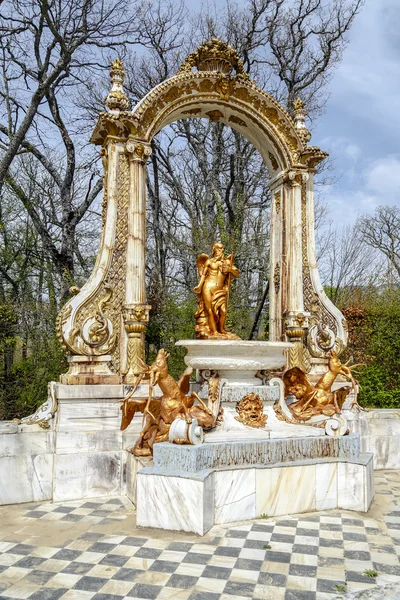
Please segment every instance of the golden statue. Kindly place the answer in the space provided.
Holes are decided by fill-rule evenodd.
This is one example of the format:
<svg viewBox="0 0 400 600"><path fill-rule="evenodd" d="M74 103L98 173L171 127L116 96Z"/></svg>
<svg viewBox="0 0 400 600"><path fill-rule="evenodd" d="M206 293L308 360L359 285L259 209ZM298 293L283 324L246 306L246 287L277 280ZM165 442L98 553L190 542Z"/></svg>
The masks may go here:
<svg viewBox="0 0 400 600"><path fill-rule="evenodd" d="M330 417L341 412L343 404L347 396L352 390L357 391L357 383L352 374L352 370L360 365L354 365L350 367L346 364L342 364L336 353L332 350L329 354L328 370L325 374L321 376L317 383L314 385L308 380L305 373L298 367L291 368L283 375L283 379L285 391L285 397L291 393L297 399L287 407L297 421L308 421L311 417L322 415ZM331 392L331 388L338 375L343 376L347 381L351 382L352 386L344 386ZM355 399L352 404L360 408L355 394ZM274 407L279 416L281 412L280 407Z"/></svg>
<svg viewBox="0 0 400 600"><path fill-rule="evenodd" d="M237 336L226 330L225 324L232 276L238 277L239 271L233 263L234 258L233 253L225 257L224 246L217 242L213 245L211 258L206 254L199 255L196 262L200 279L198 284L193 290L197 295L198 309L195 315L196 321L195 331L197 339L241 339Z"/></svg>
<svg viewBox="0 0 400 600"><path fill-rule="evenodd" d="M215 426L216 420L212 412L198 395L194 392L188 397L190 376L193 370L190 366L185 371L177 383L168 372L167 360L170 355L164 349L160 349L153 363L149 366L139 359L137 360L143 372L138 378L133 388L123 401L121 408L122 414L121 430L125 430L132 420L136 412L143 412L143 426L139 437L131 451L135 456L151 456L154 443L168 441L170 426L176 418L183 418L189 425L194 418L203 429L208 430ZM134 393L145 375L149 376L149 395L148 399L132 398ZM153 398L153 389L158 385L164 394L159 398ZM200 404L194 405L196 398Z"/></svg>

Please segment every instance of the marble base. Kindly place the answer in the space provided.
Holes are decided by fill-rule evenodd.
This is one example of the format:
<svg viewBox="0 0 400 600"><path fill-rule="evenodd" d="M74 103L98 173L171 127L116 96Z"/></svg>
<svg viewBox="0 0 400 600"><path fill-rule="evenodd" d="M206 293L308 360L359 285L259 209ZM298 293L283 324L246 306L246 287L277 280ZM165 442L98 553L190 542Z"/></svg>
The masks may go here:
<svg viewBox="0 0 400 600"><path fill-rule="evenodd" d="M337 459L316 459L312 461L297 461L293 463L250 466L246 468L205 469L196 473L179 473L155 467L141 469L137 475L138 494L137 499L137 525L149 526L167 530L189 531L204 535L212 525L253 519L265 514L269 517L338 508L367 512L373 497L373 454L362 454L353 462Z"/></svg>
<svg viewBox="0 0 400 600"><path fill-rule="evenodd" d="M0 504L21 503L36 501L53 500L57 502L104 496L125 495L126 489L128 448L132 447L138 436L142 426L142 415L138 414L125 432L120 431L121 416L120 403L129 390L123 385L71 385L55 384L55 391L59 408L49 423L49 429L43 429L36 424L5 422L0 424ZM137 390L138 397L146 397L148 386L144 385ZM130 471L130 491L134 487Z"/></svg>

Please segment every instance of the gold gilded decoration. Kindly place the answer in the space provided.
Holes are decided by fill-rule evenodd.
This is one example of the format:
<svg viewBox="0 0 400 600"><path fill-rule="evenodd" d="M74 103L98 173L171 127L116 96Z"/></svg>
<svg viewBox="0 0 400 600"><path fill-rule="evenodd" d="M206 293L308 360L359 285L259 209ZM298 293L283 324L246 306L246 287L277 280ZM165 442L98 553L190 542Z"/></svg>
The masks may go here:
<svg viewBox="0 0 400 600"><path fill-rule="evenodd" d="M267 420L267 415L263 414L264 408L263 402L257 394L252 392L245 396L237 403L236 410L239 416L234 418L245 425L255 428L264 428Z"/></svg>
<svg viewBox="0 0 400 600"><path fill-rule="evenodd" d="M210 119L211 121L215 122L219 121L220 118L223 117L223 113L221 111L217 110L213 110L206 113L206 114Z"/></svg>
<svg viewBox="0 0 400 600"><path fill-rule="evenodd" d="M221 406L221 400L222 390L225 380L220 379L219 376L214 374L208 378L208 403L207 405L213 414L217 424L222 420L223 416L223 409Z"/></svg>
<svg viewBox="0 0 400 600"><path fill-rule="evenodd" d="M306 114L306 112L304 108L304 105L300 97L299 96L293 104L293 106L295 114L300 112Z"/></svg>
<svg viewBox="0 0 400 600"><path fill-rule="evenodd" d="M229 99L232 94L235 84L235 80L221 74L220 74L216 83L215 88L219 95L221 99L225 101L229 101Z"/></svg>
<svg viewBox="0 0 400 600"><path fill-rule="evenodd" d="M96 313L92 316L88 317L82 324L80 328L79 334L86 345L92 348L101 348L103 354L109 353L115 343L115 335L112 335L112 326L104 313L105 308L111 299L113 294L111 289L106 288L104 297L99 301Z"/></svg>
<svg viewBox="0 0 400 600"><path fill-rule="evenodd" d="M134 304L136 305L125 306L123 310L124 327L128 335L127 357L125 366L121 373L125 375L130 372L137 376L140 372L138 361L144 359L144 335L149 318L150 305L142 304Z"/></svg>
<svg viewBox="0 0 400 600"><path fill-rule="evenodd" d="M111 64L110 77L112 82L112 86L110 91L104 100L107 107L112 111L125 111L129 109L130 103L123 89L123 85L125 78L125 73L122 61L118 58Z"/></svg>
<svg viewBox="0 0 400 600"><path fill-rule="evenodd" d="M296 421L306 421L315 416L322 415L330 417L341 412L344 401L352 389L356 390L358 385L352 374L357 365L350 367L346 364L343 365L335 352L331 351L329 355L328 370L318 381L315 385L310 382L301 368L297 367L291 368L284 374L283 378L285 390L285 398L289 395L295 396L296 400L287 406ZM332 392L331 390L332 386L339 374L352 384L350 386L344 386ZM353 403L358 405L357 400Z"/></svg>
<svg viewBox="0 0 400 600"><path fill-rule="evenodd" d="M105 227L106 217L107 205L108 183L108 163L107 148L103 147L100 151L101 158L103 167L103 197L101 206L102 212L102 226Z"/></svg>
<svg viewBox="0 0 400 600"><path fill-rule="evenodd" d="M295 367L299 367L306 373L310 372L311 368L310 354L307 348L302 341L297 341L289 340L295 343L293 347L286 351L287 359L287 365L289 369ZM305 334L304 330L300 330L300 331L303 335Z"/></svg>
<svg viewBox="0 0 400 600"><path fill-rule="evenodd" d="M69 303L65 304L57 315L56 324L56 328L57 338L59 342L63 348L67 353L70 353L70 349L65 342L63 334L63 328L65 324L72 312L72 307Z"/></svg>
<svg viewBox="0 0 400 600"><path fill-rule="evenodd" d="M125 307L124 314L124 318L125 322L149 322L149 312L152 306L144 304L136 304L129 307Z"/></svg>
<svg viewBox="0 0 400 600"><path fill-rule="evenodd" d="M300 160L304 165L313 166L328 156L317 148L310 147L304 148L304 144L290 116L276 100L258 88L238 66L236 74L228 77L222 75L222 70L191 71L197 65L200 49L187 58L176 76L160 84L140 103L132 114L125 114L117 122L115 114L102 113L92 138L93 143L103 143L105 135L134 136L149 140L155 131L163 126L157 122L166 120L170 112L180 105L184 108L187 102L193 103L194 99L199 103L217 98L222 101L220 85L224 80L223 87L233 80L235 84L230 91L229 102L238 105L243 111L243 103L250 119L264 121L268 127L275 129L271 134L283 142L283 146L275 148L286 165L289 157L292 163L296 163ZM226 99L224 88L222 93Z"/></svg>
<svg viewBox="0 0 400 600"><path fill-rule="evenodd" d="M209 101L217 96L222 101L221 94L221 73L215 72L193 72L189 69L181 71L170 80L161 84L147 96L145 100L138 105L133 114L126 115L117 122L114 114L102 113L92 138L93 143L103 143L105 135L135 136L148 140L159 127L158 120L165 120L170 112L176 108L177 104L182 105L195 99L200 103L205 100ZM244 80L238 74L234 78L235 84L230 91L229 102L240 106L242 111L244 102L250 118L266 122L269 128L274 127L273 135L283 142L285 151L289 155L292 162L297 163L299 159L307 166L310 159L316 164L322 160L327 154L308 149L306 156L301 138L297 133L290 116L273 98L261 90L251 80ZM282 148L277 147L276 151L282 154ZM224 88L230 79L225 78ZM281 158L287 163L288 156ZM219 93L216 87L218 83Z"/></svg>
<svg viewBox="0 0 400 600"><path fill-rule="evenodd" d="M278 170L279 169L279 165L274 155L269 150L268 154L272 167L274 170Z"/></svg>
<svg viewBox="0 0 400 600"><path fill-rule="evenodd" d="M228 120L229 120L229 122L239 125L243 127L247 127L247 125L245 121L238 117L234 115L231 115Z"/></svg>
<svg viewBox="0 0 400 600"><path fill-rule="evenodd" d="M274 282L275 292L277 295L280 289L280 264L278 263L276 263L274 270Z"/></svg>
<svg viewBox="0 0 400 600"><path fill-rule="evenodd" d="M197 115L202 112L200 108L195 108L193 109L187 110L182 112L183 115Z"/></svg>
<svg viewBox="0 0 400 600"><path fill-rule="evenodd" d="M154 444L168 440L171 425L176 418L184 419L189 425L194 418L202 428L209 430L215 426L215 419L212 412L194 392L189 396L191 368L187 368L177 383L169 374L167 360L170 354L161 349L153 363L149 366L139 359L139 363L142 373L138 378L134 387L124 400L121 407L122 415L121 430L126 430L136 412L143 412L143 426L139 437L131 451L136 456L151 456ZM135 399L133 396L144 375L149 376L149 398L145 399ZM158 398L153 398L154 389L158 385L162 392L162 396ZM194 404L196 400L200 403Z"/></svg>
<svg viewBox="0 0 400 600"><path fill-rule="evenodd" d="M197 295L198 309L195 315L196 321L195 331L197 339L241 339L229 331L225 327L232 275L238 278L239 272L233 262L234 258L233 253L225 258L224 247L221 243L216 242L213 246L211 258L205 254L199 255L196 262L200 280L194 291Z"/></svg>
<svg viewBox="0 0 400 600"><path fill-rule="evenodd" d="M116 58L111 64L112 70L116 71L120 71L125 74L124 71L123 63L120 58Z"/></svg>
<svg viewBox="0 0 400 600"><path fill-rule="evenodd" d="M200 71L217 72L227 75L231 73L234 68L237 76L244 80L249 80L249 75L245 72L243 63L239 58L237 51L231 46L217 38L214 38L204 43L194 52L187 57L177 73L177 74L191 72L194 66Z"/></svg>
<svg viewBox="0 0 400 600"><path fill-rule="evenodd" d="M293 118L296 130L302 141L306 144L310 141L311 137L311 133L306 127L305 122L306 114L307 114L302 101L299 97L293 104L294 111L293 112Z"/></svg>
<svg viewBox="0 0 400 600"><path fill-rule="evenodd" d="M279 191L280 192L276 192L274 196L275 204L275 209L277 214L281 213L280 212L281 206L281 192Z"/></svg>

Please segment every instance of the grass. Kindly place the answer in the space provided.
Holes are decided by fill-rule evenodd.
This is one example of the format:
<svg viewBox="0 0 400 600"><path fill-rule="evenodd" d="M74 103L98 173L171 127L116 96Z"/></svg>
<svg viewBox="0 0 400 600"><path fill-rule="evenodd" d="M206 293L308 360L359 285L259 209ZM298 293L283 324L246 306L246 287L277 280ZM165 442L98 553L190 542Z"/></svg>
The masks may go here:
<svg viewBox="0 0 400 600"><path fill-rule="evenodd" d="M262 519L267 519L269 518L267 514L266 513L262 513L259 518Z"/></svg>
<svg viewBox="0 0 400 600"><path fill-rule="evenodd" d="M269 544L265 544L263 547L263 548L268 550L272 548L273 547Z"/></svg>
<svg viewBox="0 0 400 600"><path fill-rule="evenodd" d="M335 587L338 593L339 592L346 592L347 590L347 585L345 584L336 584Z"/></svg>
<svg viewBox="0 0 400 600"><path fill-rule="evenodd" d="M368 569L364 571L363 575L368 576L366 577L376 578L378 576L378 572L375 570L368 570Z"/></svg>

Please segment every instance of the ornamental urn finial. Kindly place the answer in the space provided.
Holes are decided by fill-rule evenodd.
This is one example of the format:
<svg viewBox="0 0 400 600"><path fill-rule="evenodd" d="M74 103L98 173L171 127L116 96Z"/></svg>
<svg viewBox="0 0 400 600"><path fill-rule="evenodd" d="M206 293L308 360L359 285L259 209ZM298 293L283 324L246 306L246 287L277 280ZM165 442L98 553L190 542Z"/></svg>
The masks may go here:
<svg viewBox="0 0 400 600"><path fill-rule="evenodd" d="M249 80L249 75L245 72L243 62L241 61L237 52L234 48L225 42L217 38L213 38L200 45L197 50L189 55L179 69L178 73L191 72L194 67L199 71L204 72L218 73L222 76L230 77L234 71L236 78L244 80Z"/></svg>
<svg viewBox="0 0 400 600"><path fill-rule="evenodd" d="M304 143L306 144L310 141L311 137L311 133L306 127L305 120L307 113L304 107L304 104L299 96L293 104L293 116L294 124L298 134Z"/></svg>
<svg viewBox="0 0 400 600"><path fill-rule="evenodd" d="M129 110L130 102L124 91L123 86L126 74L125 73L122 61L118 58L111 63L110 77L112 84L111 89L104 101L111 113L117 114L121 111Z"/></svg>

